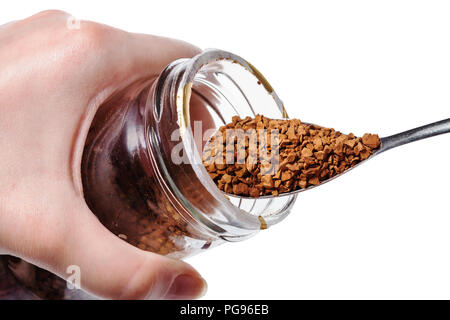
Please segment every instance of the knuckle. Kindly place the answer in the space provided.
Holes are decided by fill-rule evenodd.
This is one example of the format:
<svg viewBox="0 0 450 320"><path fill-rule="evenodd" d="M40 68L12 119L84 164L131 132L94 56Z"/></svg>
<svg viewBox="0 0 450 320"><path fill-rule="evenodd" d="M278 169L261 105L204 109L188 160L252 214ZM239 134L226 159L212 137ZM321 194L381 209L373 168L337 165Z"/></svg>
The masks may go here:
<svg viewBox="0 0 450 320"><path fill-rule="evenodd" d="M173 275L165 268L156 264L150 259L146 259L136 267L134 272L130 273L129 275L116 290L113 290L112 295L112 299L161 299L164 294L167 290L169 285L173 279Z"/></svg>
<svg viewBox="0 0 450 320"><path fill-rule="evenodd" d="M79 39L82 43L91 48L100 48L107 44L112 34L112 28L96 23L88 21L83 21L78 31Z"/></svg>
<svg viewBox="0 0 450 320"><path fill-rule="evenodd" d="M66 12L61 10L51 9L49 10L45 10L38 13L37 16L65 16L70 15Z"/></svg>
<svg viewBox="0 0 450 320"><path fill-rule="evenodd" d="M91 22L82 21L76 30L66 30L61 36L59 49L62 53L58 57L62 68L59 70L64 70L68 72L73 72L73 68L77 68L81 65L89 63L98 63L98 58L101 58L102 62L106 63L108 60L108 48L110 48L113 38L113 33L110 29L114 29Z"/></svg>
<svg viewBox="0 0 450 320"><path fill-rule="evenodd" d="M43 10L45 11L37 12L39 13L33 15L26 19L25 20L43 19L62 18L70 16L70 14L64 11L58 10Z"/></svg>
<svg viewBox="0 0 450 320"><path fill-rule="evenodd" d="M82 57L95 56L101 56L104 58L108 48L110 48L114 40L114 29L94 22L82 21L80 25L79 29L72 33L68 39L70 43L69 47L73 49L72 53L77 56L81 55Z"/></svg>
<svg viewBox="0 0 450 320"><path fill-rule="evenodd" d="M48 11L43 11L29 18L31 20L46 20L42 23L42 27L37 32L41 39L43 32L53 35L51 37L41 40L53 44L57 44L57 43L70 50L74 49L72 53L80 53L94 50L99 51L109 43L113 37L115 29L95 22L81 20L63 11L55 10L46 10Z"/></svg>

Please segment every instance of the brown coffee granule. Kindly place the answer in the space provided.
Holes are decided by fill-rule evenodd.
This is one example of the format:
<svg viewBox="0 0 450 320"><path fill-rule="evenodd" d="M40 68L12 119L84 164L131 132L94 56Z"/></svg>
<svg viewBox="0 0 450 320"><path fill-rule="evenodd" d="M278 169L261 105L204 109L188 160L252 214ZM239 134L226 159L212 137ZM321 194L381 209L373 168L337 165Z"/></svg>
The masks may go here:
<svg viewBox="0 0 450 320"><path fill-rule="evenodd" d="M333 129L305 123L297 119L277 120L258 115L254 118L248 117L242 119L237 116L233 117L232 122L220 128L207 144L203 153L203 163L210 176L221 190L227 193L243 196L257 197L265 195L275 195L318 185L369 158L382 144L377 134L365 134L361 137L357 137L352 133L347 135ZM274 163L275 156L278 161Z"/></svg>

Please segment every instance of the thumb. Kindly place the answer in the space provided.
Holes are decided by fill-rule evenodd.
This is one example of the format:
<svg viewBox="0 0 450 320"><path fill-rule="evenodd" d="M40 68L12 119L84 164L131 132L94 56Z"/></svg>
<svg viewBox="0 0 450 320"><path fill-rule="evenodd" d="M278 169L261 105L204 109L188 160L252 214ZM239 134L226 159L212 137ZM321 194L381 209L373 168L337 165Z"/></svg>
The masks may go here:
<svg viewBox="0 0 450 320"><path fill-rule="evenodd" d="M206 282L191 266L184 262L141 250L127 243L113 234L103 226L86 206L82 213L77 212L77 226L71 230L64 243L64 247L59 257L55 257L53 271L62 277L67 277L66 271L68 266L75 265L80 269L81 288L101 298L114 299L192 299L200 297L206 290Z"/></svg>

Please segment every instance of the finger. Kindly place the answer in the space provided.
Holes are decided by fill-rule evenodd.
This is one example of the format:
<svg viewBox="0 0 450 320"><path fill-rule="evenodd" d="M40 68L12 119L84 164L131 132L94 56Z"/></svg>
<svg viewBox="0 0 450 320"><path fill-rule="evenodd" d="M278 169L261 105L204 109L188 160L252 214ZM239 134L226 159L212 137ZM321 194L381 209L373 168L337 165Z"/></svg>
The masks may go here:
<svg viewBox="0 0 450 320"><path fill-rule="evenodd" d="M132 33L128 35L130 38L129 45L132 49L133 55L132 54L133 67L142 72L150 72L153 74L158 74L170 63L181 58L191 58L202 51L197 47L184 41L157 36L144 34L134 34Z"/></svg>
<svg viewBox="0 0 450 320"><path fill-rule="evenodd" d="M80 271L81 288L101 298L118 299L194 299L205 293L206 283L200 275L187 263L144 251L134 247L114 235L101 224L86 206L80 215L77 211L77 225L66 238L63 251L56 259L49 268L63 278L67 277L66 271L69 266L78 266Z"/></svg>

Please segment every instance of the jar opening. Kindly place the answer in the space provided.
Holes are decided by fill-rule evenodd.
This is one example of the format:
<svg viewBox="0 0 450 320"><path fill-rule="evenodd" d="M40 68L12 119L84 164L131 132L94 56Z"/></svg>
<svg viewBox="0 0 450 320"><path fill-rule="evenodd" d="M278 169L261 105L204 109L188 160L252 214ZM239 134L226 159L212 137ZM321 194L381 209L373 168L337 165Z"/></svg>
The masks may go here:
<svg viewBox="0 0 450 320"><path fill-rule="evenodd" d="M241 117L254 116L259 113L272 118L288 118L287 114L283 104L269 83L258 70L242 58L231 53L218 50L207 50L187 62L186 70L178 86L176 105L181 137L186 155L197 176L204 186L224 208L226 212L237 217L249 227L259 229L265 223L270 226L279 222L287 215L297 196L272 199L244 199L225 194L219 190L203 166L201 159L201 152L204 145L219 127L230 122L233 116L237 115ZM203 105L199 116L199 104ZM207 128L199 128L199 124L205 126Z"/></svg>

